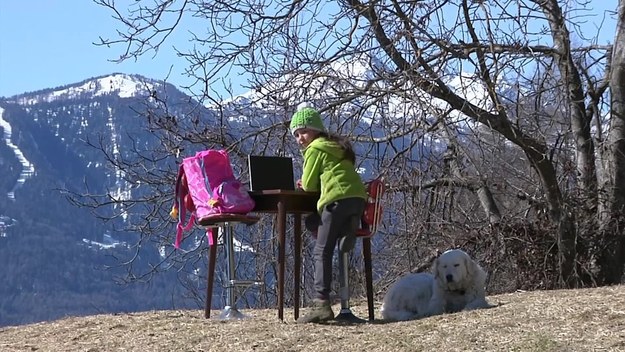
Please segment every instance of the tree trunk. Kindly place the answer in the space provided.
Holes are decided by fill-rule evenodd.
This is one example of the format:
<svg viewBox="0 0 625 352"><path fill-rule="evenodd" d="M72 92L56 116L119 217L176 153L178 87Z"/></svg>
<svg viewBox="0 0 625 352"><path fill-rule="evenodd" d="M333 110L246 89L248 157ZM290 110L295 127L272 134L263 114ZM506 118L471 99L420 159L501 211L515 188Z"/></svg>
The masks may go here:
<svg viewBox="0 0 625 352"><path fill-rule="evenodd" d="M625 265L625 237L623 233L625 226L625 0L620 0L618 8L617 30L611 58L611 66L610 89L611 96L610 107L610 127L608 139L608 173L604 188L606 196L604 210L599 214L601 226L600 232L604 241L604 246L599 256L598 262L600 267L600 278L603 284L616 284L621 283Z"/></svg>
<svg viewBox="0 0 625 352"><path fill-rule="evenodd" d="M570 39L570 33L566 25L562 9L556 0L543 0L535 2L541 7L549 23L555 49L555 57L564 87L567 91L571 128L575 138L578 184L582 196L592 201L585 204L589 209L596 205L597 184L596 179L596 167L594 153L594 146L591 135L591 117L585 115L586 110L581 76L573 60ZM561 280L569 287L575 287L577 278L575 267L576 259L577 232L572 212L565 209L561 214L558 224L558 246Z"/></svg>

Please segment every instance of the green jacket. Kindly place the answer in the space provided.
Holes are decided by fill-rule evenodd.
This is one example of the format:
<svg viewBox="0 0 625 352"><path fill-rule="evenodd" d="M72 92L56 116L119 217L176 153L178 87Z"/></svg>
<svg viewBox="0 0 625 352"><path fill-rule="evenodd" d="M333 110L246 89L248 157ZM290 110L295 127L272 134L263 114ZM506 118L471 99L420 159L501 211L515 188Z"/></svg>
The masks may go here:
<svg viewBox="0 0 625 352"><path fill-rule="evenodd" d="M343 158L344 152L338 144L323 137L319 137L313 141L302 151L304 158L303 172L301 181L302 187L305 191L316 192L320 192L320 197L317 204L318 213L321 213L325 205L338 200L352 197L367 199L366 189L352 162Z"/></svg>

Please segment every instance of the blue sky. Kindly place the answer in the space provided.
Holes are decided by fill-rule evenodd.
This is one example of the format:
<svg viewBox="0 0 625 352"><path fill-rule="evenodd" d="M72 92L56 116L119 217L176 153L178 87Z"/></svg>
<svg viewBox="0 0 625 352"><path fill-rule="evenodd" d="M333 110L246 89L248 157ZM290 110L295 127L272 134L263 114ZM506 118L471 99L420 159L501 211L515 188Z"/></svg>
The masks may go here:
<svg viewBox="0 0 625 352"><path fill-rule="evenodd" d="M114 72L135 73L156 79L164 79L171 70L168 81L178 86L190 84L183 74L187 62L177 57L172 47L184 48L188 41L187 31L200 30L202 23L191 23L183 30L178 30L161 49L155 57L149 54L140 57L138 61L127 61L120 64L108 62L121 54L122 46L101 47L91 44L98 41L98 36L114 38L115 29L123 29L112 19L110 10L97 5L90 0L0 0L0 96L7 96L74 83L92 77L109 74ZM584 28L588 28L588 33L596 33L596 28L606 9L612 10L616 8L617 0L602 0L592 2L597 17L585 19ZM614 23L605 24L598 44L614 41Z"/></svg>
<svg viewBox="0 0 625 352"><path fill-rule="evenodd" d="M123 49L120 45L107 48L91 44L98 41L99 36L113 38L116 29L122 29L111 16L110 10L95 4L90 0L0 0L0 96L7 96L79 82L88 78L117 72L141 74L154 79L165 79L171 67L172 72L167 81L178 86L189 83L182 75L187 61L176 57L173 45L182 46L187 43L186 33L182 31L162 48L156 57L152 55L144 55L136 61L127 61L120 64L108 62L120 55Z"/></svg>

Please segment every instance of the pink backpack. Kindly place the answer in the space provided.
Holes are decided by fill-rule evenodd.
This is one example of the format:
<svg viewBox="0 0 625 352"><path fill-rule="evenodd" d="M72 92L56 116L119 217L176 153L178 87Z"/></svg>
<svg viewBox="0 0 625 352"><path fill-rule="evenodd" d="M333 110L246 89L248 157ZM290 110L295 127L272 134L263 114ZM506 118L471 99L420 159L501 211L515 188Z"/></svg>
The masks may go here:
<svg viewBox="0 0 625 352"><path fill-rule="evenodd" d="M239 180L235 178L227 152L223 150L206 150L197 152L195 156L184 158L179 170L176 183L174 203L170 214L174 219L178 219L175 248L179 248L183 233L191 229L195 222L224 213L237 214L246 214L254 208L255 203ZM191 213L188 222L184 225L187 210ZM209 242L214 237L208 233Z"/></svg>

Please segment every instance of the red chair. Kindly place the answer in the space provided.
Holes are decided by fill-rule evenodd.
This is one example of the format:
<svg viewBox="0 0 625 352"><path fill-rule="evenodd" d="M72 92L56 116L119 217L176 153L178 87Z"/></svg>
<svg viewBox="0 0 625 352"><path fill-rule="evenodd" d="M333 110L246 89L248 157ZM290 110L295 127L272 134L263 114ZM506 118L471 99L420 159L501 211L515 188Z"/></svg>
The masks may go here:
<svg viewBox="0 0 625 352"><path fill-rule="evenodd" d="M382 205L382 199L386 190L382 177L373 180L367 183L367 189L368 197L363 215L361 219L361 227L356 231L356 236L362 239L362 250L364 262L368 309L368 315L369 321L374 321L374 300L372 270L371 249L371 238L377 231L381 222L383 210ZM340 284L341 310L335 319L340 320L356 322L361 320L352 314L349 304L349 285L348 280L349 268L348 253L339 253L339 267L341 268L339 278Z"/></svg>

